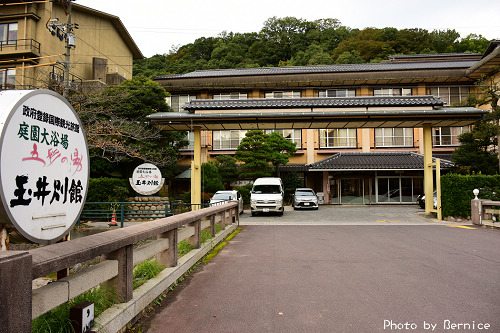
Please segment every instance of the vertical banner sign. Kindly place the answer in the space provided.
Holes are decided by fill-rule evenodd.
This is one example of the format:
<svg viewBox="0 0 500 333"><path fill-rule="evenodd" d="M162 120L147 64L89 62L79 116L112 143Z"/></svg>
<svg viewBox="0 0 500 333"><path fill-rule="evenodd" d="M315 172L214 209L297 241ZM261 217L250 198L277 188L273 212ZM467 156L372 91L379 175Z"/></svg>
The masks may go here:
<svg viewBox="0 0 500 333"><path fill-rule="evenodd" d="M12 229L13 233L32 242L43 244L52 243L64 237L71 229L79 218L87 195L89 176L89 160L87 142L80 120L72 107L61 95L49 90L9 90L0 92L0 195L1 199L0 214L0 223Z"/></svg>

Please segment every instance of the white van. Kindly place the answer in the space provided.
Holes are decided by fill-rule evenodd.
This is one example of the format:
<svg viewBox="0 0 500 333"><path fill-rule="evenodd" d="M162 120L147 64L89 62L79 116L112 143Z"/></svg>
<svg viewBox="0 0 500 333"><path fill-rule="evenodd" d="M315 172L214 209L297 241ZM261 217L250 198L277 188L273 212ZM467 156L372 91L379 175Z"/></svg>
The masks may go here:
<svg viewBox="0 0 500 333"><path fill-rule="evenodd" d="M256 179L252 187L250 199L252 216L259 212L267 213L270 212L274 212L283 215L284 209L284 205L283 201L284 195L284 190L282 182L280 178L272 177L264 177Z"/></svg>

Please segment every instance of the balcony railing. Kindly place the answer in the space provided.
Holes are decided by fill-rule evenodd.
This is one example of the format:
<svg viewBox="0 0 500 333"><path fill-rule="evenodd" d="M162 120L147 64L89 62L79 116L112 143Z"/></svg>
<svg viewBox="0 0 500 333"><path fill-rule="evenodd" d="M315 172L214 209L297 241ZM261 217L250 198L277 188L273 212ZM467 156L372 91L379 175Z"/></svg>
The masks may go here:
<svg viewBox="0 0 500 333"><path fill-rule="evenodd" d="M4 40L0 40L0 52L7 51L29 51L33 53L40 54L40 43L33 39L19 39L15 40L10 40L6 41Z"/></svg>

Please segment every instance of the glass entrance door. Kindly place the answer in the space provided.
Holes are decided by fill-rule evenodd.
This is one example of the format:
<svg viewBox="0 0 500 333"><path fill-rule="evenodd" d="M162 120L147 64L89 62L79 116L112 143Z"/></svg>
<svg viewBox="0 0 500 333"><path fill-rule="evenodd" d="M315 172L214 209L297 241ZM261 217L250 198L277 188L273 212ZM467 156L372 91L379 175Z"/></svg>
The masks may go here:
<svg viewBox="0 0 500 333"><path fill-rule="evenodd" d="M363 204L363 184L362 179L358 178L347 178L340 180L341 185L341 189L340 198L341 204Z"/></svg>

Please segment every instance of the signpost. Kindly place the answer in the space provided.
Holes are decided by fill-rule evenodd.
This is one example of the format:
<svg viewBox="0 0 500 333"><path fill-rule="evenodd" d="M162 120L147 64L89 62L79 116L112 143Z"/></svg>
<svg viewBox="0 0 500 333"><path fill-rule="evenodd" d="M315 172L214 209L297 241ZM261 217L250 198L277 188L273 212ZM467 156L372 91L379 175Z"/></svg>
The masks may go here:
<svg viewBox="0 0 500 333"><path fill-rule="evenodd" d="M61 95L49 90L7 90L0 93L0 225L9 230L10 239L20 239L42 244L54 243L67 235L76 222L83 208L88 189L89 173L89 160L87 142L80 120L72 107Z"/></svg>
<svg viewBox="0 0 500 333"><path fill-rule="evenodd" d="M161 172L155 165L148 163L144 163L135 168L132 176L129 180L132 187L137 193L144 195L151 195L159 191L162 187L166 179L162 178Z"/></svg>

